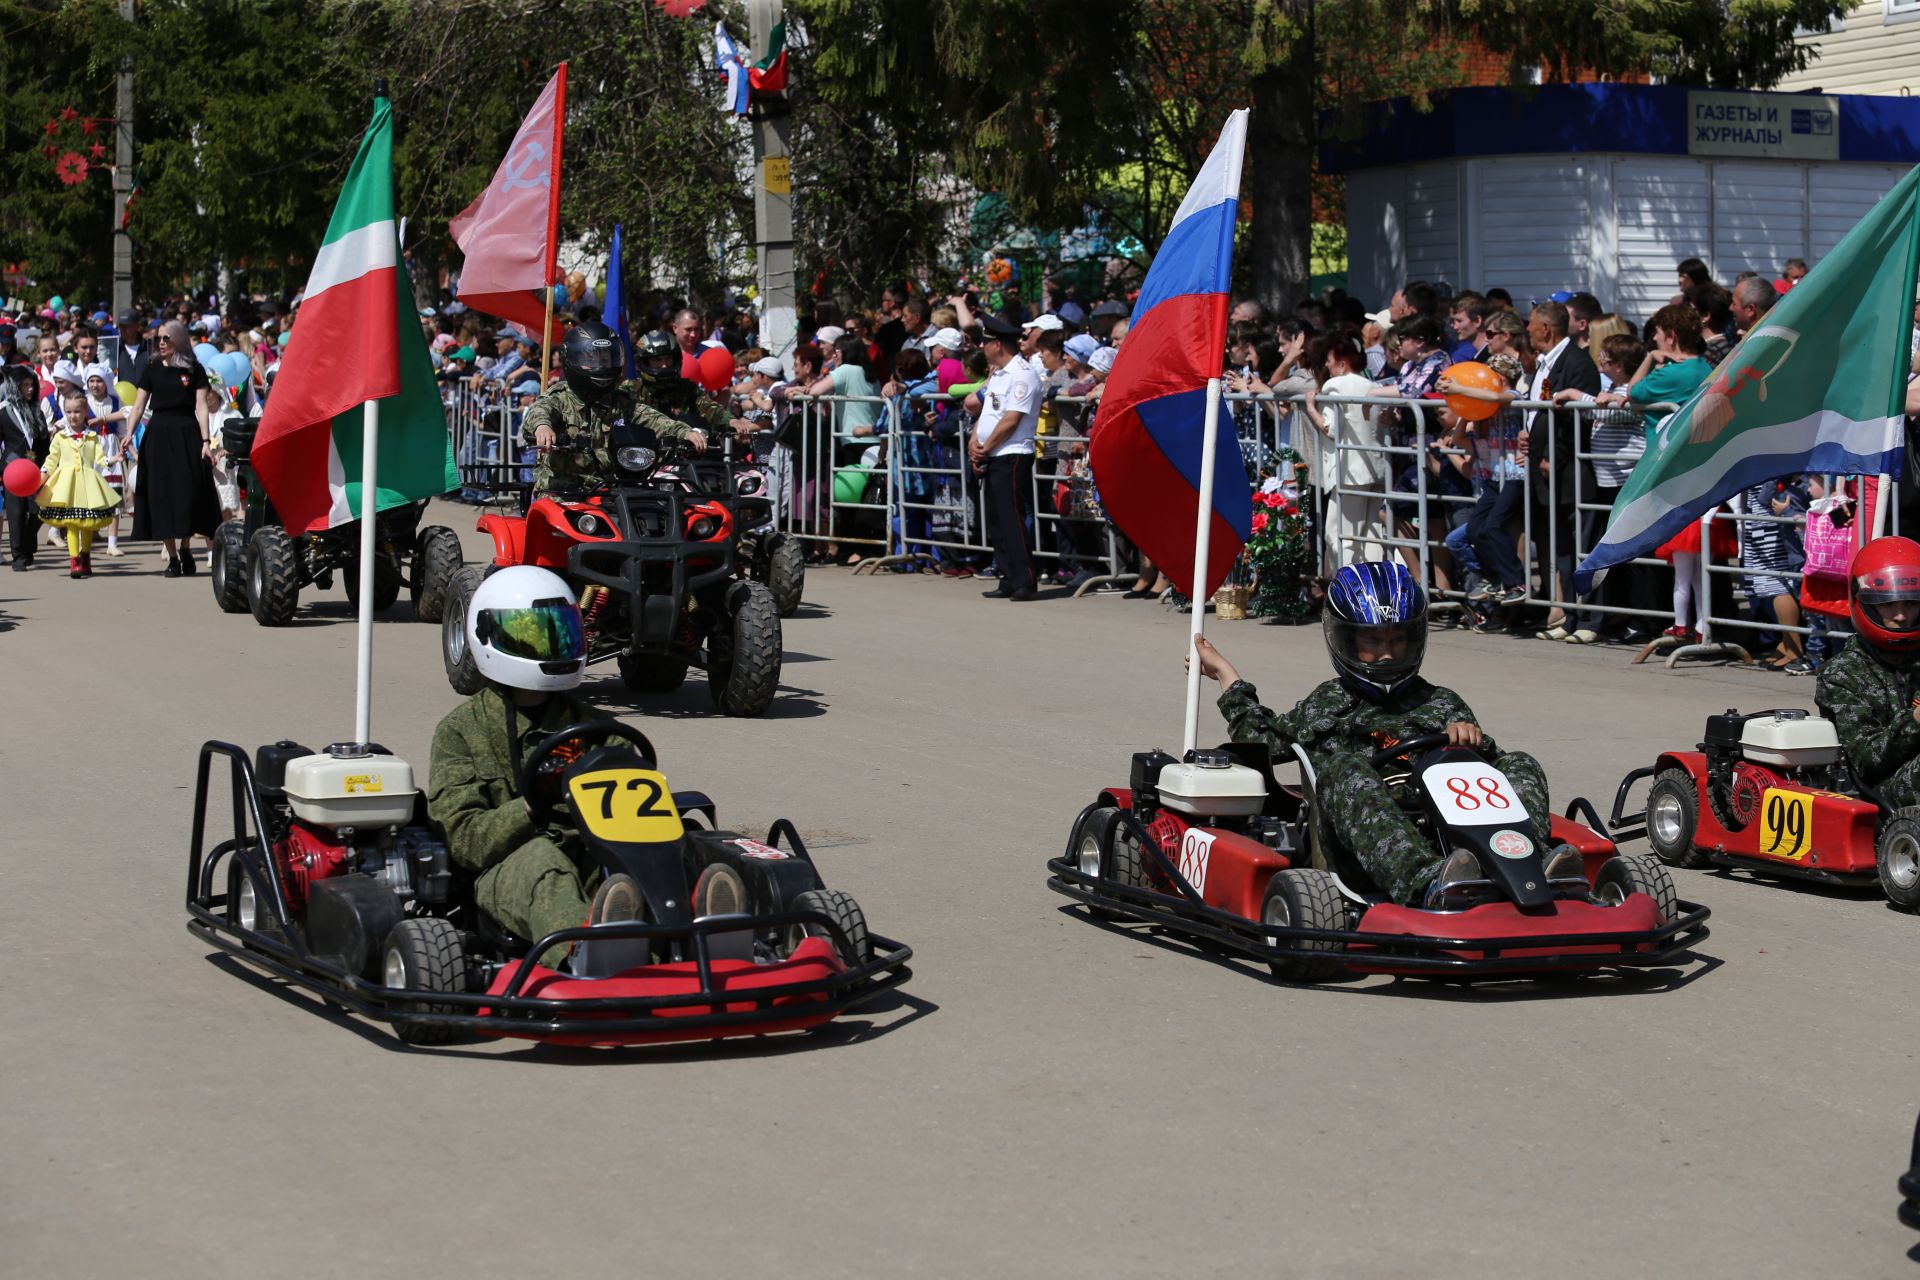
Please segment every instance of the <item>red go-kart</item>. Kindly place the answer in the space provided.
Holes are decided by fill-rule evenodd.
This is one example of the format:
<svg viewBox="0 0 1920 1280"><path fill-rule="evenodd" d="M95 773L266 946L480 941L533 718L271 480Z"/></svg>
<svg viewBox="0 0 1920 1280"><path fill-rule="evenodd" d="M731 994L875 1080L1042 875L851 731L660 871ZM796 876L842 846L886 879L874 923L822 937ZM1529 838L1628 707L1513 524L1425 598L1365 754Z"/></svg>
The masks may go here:
<svg viewBox="0 0 1920 1280"><path fill-rule="evenodd" d="M462 1036L515 1037L570 1045L631 1045L760 1035L813 1029L908 979L909 948L871 932L853 897L825 886L796 830L780 819L762 842L714 827L715 806L703 793L671 791L644 736L615 722L595 722L563 728L535 747L523 764L527 800L539 827L566 805L592 864L634 877L646 907L636 922L565 929L538 939L516 938L475 906L470 878L450 867L444 839L427 819L408 764L378 748L331 747L319 754L286 742L261 747L252 760L238 746L208 741L200 754L187 904L190 931L211 945L362 1016L389 1022L407 1044L442 1044ZM206 846L211 769L221 757L228 761L233 835ZM562 969L541 962L568 952Z"/></svg>
<svg viewBox="0 0 1920 1280"><path fill-rule="evenodd" d="M1574 845L1585 858L1585 877L1550 881L1512 784L1475 750L1449 746L1441 733L1389 747L1374 756L1401 805L1443 853L1465 848L1477 857L1485 877L1442 885L1432 910L1395 905L1369 884L1346 882L1318 854L1311 763L1297 752L1303 784L1281 787L1260 745L1231 744L1177 761L1162 751L1135 754L1129 787L1105 789L1075 820L1065 855L1049 861L1050 887L1082 902L1099 918L1141 920L1267 962L1278 977L1303 982L1323 982L1343 972L1458 979L1518 978L1672 964L1706 935L1707 908L1678 900L1666 870L1651 858L1617 854L1609 838L1567 817L1553 816L1553 838ZM1586 800L1575 800L1569 808L1599 822Z"/></svg>
<svg viewBox="0 0 1920 1280"><path fill-rule="evenodd" d="M1698 750L1662 752L1654 765L1631 771L1623 780L1614 800L1613 829L1621 839L1644 834L1653 853L1670 866L1696 868L1712 865L1847 886L1879 886L1893 904L1909 911L1920 906L1920 814L1889 809L1850 774L1833 723L1798 708L1746 713L1731 710L1709 717ZM1633 786L1651 776L1641 820L1624 815Z"/></svg>

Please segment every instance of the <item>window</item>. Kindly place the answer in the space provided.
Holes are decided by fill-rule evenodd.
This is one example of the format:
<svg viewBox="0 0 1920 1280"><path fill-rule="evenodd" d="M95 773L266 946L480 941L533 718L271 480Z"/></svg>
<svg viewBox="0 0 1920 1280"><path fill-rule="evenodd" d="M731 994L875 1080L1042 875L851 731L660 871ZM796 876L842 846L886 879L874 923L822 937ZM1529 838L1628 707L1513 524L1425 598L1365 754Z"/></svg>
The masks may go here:
<svg viewBox="0 0 1920 1280"><path fill-rule="evenodd" d="M1920 19L1920 0L1882 0L1883 22L1889 24L1905 22Z"/></svg>

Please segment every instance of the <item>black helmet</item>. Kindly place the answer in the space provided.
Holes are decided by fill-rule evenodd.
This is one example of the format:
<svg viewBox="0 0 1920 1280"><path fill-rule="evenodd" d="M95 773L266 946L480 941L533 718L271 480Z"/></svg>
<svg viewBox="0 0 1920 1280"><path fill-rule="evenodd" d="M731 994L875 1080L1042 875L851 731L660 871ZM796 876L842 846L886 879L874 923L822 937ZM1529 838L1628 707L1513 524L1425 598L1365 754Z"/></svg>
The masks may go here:
<svg viewBox="0 0 1920 1280"><path fill-rule="evenodd" d="M672 335L663 330L655 330L645 334L635 342L635 357L640 378L650 382L679 378L681 374L681 353Z"/></svg>
<svg viewBox="0 0 1920 1280"><path fill-rule="evenodd" d="M562 350L562 368L567 385L583 399L594 399L617 387L624 377L624 361L618 339L606 325L597 321L586 321L575 324L566 335Z"/></svg>

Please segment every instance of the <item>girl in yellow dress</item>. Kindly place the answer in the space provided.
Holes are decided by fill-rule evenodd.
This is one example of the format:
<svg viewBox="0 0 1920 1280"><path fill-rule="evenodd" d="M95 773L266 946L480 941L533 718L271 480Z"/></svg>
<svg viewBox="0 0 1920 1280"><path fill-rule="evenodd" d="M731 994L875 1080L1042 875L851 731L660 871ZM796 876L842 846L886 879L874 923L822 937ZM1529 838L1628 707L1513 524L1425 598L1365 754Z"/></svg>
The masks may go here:
<svg viewBox="0 0 1920 1280"><path fill-rule="evenodd" d="M85 391L69 387L61 396L62 420L53 437L47 461L42 468L44 481L36 499L43 523L65 529L70 557L70 578L83 578L92 576L90 549L95 531L111 524L121 496L100 476L97 467L104 451L99 434L90 425Z"/></svg>

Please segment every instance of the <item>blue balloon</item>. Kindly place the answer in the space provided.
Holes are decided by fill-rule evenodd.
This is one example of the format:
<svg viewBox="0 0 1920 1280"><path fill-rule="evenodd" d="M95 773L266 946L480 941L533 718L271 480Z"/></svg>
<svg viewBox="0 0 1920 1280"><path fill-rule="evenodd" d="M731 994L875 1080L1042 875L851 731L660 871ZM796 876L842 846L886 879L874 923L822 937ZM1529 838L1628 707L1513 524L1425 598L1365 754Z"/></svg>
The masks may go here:
<svg viewBox="0 0 1920 1280"><path fill-rule="evenodd" d="M568 299L566 287L562 284L557 284L552 287L553 302L556 309L562 308L566 306Z"/></svg>
<svg viewBox="0 0 1920 1280"><path fill-rule="evenodd" d="M211 374L217 373L214 362L220 354L219 349L209 342L203 342L194 345L194 354L201 365Z"/></svg>
<svg viewBox="0 0 1920 1280"><path fill-rule="evenodd" d="M242 352L236 350L220 353L213 362L213 369L228 388L238 388L246 385L251 375L252 366L248 357Z"/></svg>

